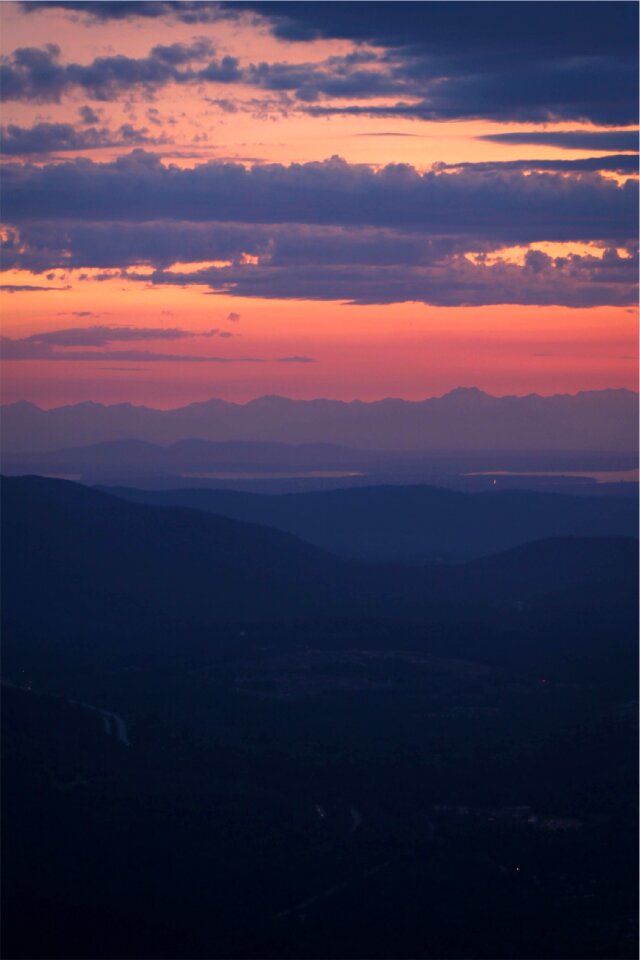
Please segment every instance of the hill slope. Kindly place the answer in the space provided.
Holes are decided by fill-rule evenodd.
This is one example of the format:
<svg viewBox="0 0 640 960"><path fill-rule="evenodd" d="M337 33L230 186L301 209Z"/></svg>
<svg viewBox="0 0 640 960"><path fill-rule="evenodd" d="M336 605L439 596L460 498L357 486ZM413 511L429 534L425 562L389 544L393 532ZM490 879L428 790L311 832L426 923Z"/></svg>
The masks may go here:
<svg viewBox="0 0 640 960"><path fill-rule="evenodd" d="M131 501L158 506L189 507L243 521L263 524L292 534L331 552L353 559L392 562L420 562L443 559L457 561L493 554L534 540L556 537L635 536L638 528L638 508L635 500L573 496L517 491L470 494L419 485L404 487L369 487L313 493L265 495L211 489L154 491L129 488L104 488L108 492Z"/></svg>
<svg viewBox="0 0 640 960"><path fill-rule="evenodd" d="M599 606L605 618L624 614L625 623L634 617L637 545L632 539L610 538L544 540L504 554L458 566L367 565L341 560L281 532L182 508L156 508L124 501L72 483L38 478L12 478L2 481L3 617L11 638L30 637L46 647L74 646L87 650L156 651L187 648L190 643L215 643L216 632L234 624L239 628L253 623L292 624L311 618L381 619L423 623L498 624L504 630L515 617L520 633L524 628L520 611L546 597L569 596L568 612L586 622L583 611Z"/></svg>

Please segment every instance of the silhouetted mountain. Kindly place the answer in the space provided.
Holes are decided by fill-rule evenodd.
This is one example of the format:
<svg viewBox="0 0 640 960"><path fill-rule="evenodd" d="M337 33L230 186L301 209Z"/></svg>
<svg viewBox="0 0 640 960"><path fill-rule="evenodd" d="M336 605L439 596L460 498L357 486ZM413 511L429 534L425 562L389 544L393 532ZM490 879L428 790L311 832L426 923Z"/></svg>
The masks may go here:
<svg viewBox="0 0 640 960"><path fill-rule="evenodd" d="M488 555L537 539L573 536L635 536L638 529L638 506L634 499L597 498L517 491L470 494L433 487L417 486L373 487L312 493L267 495L208 489L152 491L129 488L109 488L105 491L132 501L159 506L191 507L238 520L262 524L282 530L339 555L362 560L411 562L442 559L457 560Z"/></svg>
<svg viewBox="0 0 640 960"><path fill-rule="evenodd" d="M52 450L98 442L133 438L163 444L191 438L225 441L255 441L338 444L361 449L394 450L566 450L633 451L637 449L638 395L624 389L582 392L575 395L494 397L474 388L458 388L443 396L415 402L391 398L374 402L321 400L304 401L265 396L242 405L215 399L165 411L127 404L109 406L88 402L45 411L26 401L2 407L4 446L7 452Z"/></svg>
<svg viewBox="0 0 640 960"><path fill-rule="evenodd" d="M246 617L256 619L287 613L320 610L322 582L335 570L339 577L340 562L282 532L182 509L168 510L131 504L76 484L39 478L3 479L4 615L19 622L24 616L43 631L106 634L119 633L131 637L142 631L186 624L193 628ZM39 603L33 604L33 591L38 591Z"/></svg>
<svg viewBox="0 0 640 960"><path fill-rule="evenodd" d="M537 597L578 590L578 608L602 591L618 605L635 590L636 541L622 538L558 539L535 543L495 557L461 565L421 567L360 564L339 559L280 531L183 508L164 508L135 504L69 482L34 478L10 478L3 481L2 497L3 583L3 616L14 638L25 635L52 647L77 645L90 650L108 641L108 649L160 651L165 643L177 647L194 642L216 645L216 629L230 624L285 623L312 617L382 618L424 622L492 622L501 608L524 604Z"/></svg>

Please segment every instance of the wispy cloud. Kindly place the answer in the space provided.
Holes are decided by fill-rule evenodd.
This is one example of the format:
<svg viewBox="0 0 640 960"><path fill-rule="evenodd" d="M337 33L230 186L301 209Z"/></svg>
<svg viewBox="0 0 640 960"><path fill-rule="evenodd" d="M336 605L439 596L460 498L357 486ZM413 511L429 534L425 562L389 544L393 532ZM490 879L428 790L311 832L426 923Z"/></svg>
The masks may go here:
<svg viewBox="0 0 640 960"><path fill-rule="evenodd" d="M557 131L531 130L526 131L491 134L481 136L476 139L498 144L511 145L541 145L560 148L566 150L594 150L638 153L638 130L624 131L584 131L580 130L570 131Z"/></svg>
<svg viewBox="0 0 640 960"><path fill-rule="evenodd" d="M38 333L22 338L0 337L0 351L3 361L49 360L54 361L88 361L206 363L232 364L237 363L308 363L315 362L313 358L304 356L266 357L254 357L250 356L234 357L167 353L136 349L111 349L111 343L167 340L171 341L199 337L198 333L180 329L93 326L88 328L72 328ZM225 335L216 330L208 332L205 336ZM109 349L76 349L80 347L99 348L108 347Z"/></svg>
<svg viewBox="0 0 640 960"><path fill-rule="evenodd" d="M464 162L439 165L439 169L466 169L481 173L493 171L528 171L571 172L578 173L591 171L595 172L604 171L615 172L625 175L637 175L639 166L639 158L637 154L612 154L599 157L591 157L576 159L559 158L555 159L526 159L503 161L471 162Z"/></svg>
<svg viewBox="0 0 640 960"><path fill-rule="evenodd" d="M71 288L69 284L62 286L48 286L24 284L0 284L0 291L11 294L15 293L30 292L44 292L69 290Z"/></svg>
<svg viewBox="0 0 640 960"><path fill-rule="evenodd" d="M36 333L13 342L25 344L40 345L50 347L71 347L84 346L101 347L114 342L132 342L148 340L175 340L188 338L196 336L194 332L178 328L145 328L126 326L117 326L97 325L84 328L76 327ZM87 313L81 310L81 314Z"/></svg>

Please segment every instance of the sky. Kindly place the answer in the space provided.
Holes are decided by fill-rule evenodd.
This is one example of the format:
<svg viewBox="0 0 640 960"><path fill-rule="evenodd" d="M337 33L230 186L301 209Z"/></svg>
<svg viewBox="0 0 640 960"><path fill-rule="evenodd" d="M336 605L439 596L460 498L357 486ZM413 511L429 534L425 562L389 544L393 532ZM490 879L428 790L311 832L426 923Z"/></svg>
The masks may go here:
<svg viewBox="0 0 640 960"><path fill-rule="evenodd" d="M215 396L240 403L265 394L371 400L389 396L420 399L470 385L494 394L551 394L637 386L637 211L638 203L637 4L629 2L170 2L166 1L0 3L2 126L2 400L28 400L45 407L84 401L141 403L166 409Z"/></svg>

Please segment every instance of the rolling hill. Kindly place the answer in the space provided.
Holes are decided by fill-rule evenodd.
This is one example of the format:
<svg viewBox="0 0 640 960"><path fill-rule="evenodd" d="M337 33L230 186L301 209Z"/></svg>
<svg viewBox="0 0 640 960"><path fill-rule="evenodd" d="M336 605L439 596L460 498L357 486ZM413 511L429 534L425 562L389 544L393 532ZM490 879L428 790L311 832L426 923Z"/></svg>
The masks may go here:
<svg viewBox="0 0 640 960"><path fill-rule="evenodd" d="M412 486L378 486L297 494L263 495L233 491L205 489L154 491L129 488L105 488L108 492L131 501L157 506L189 507L246 522L263 524L292 534L319 547L348 558L380 562L460 561L497 553L533 540L560 537L635 536L638 528L638 507L634 499L601 498L541 493L517 490L471 494L416 484Z"/></svg>
<svg viewBox="0 0 640 960"><path fill-rule="evenodd" d="M292 625L332 618L436 625L444 623L478 624L527 635L530 617L557 603L580 625L578 633L610 623L634 624L638 543L630 538L567 538L538 541L498 555L459 565L364 564L341 559L280 531L180 507L156 507L133 503L69 482L28 477L4 479L2 486L3 604L7 658L23 636L41 649L115 652L185 650L191 645L215 645L219 634L238 636L251 624Z"/></svg>

